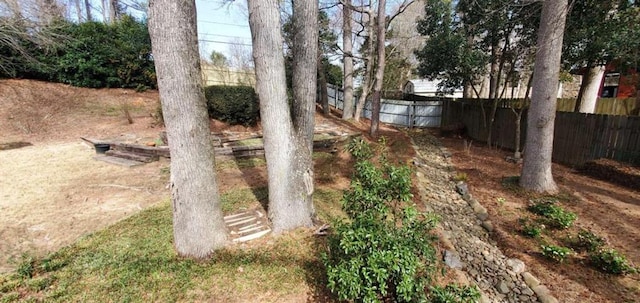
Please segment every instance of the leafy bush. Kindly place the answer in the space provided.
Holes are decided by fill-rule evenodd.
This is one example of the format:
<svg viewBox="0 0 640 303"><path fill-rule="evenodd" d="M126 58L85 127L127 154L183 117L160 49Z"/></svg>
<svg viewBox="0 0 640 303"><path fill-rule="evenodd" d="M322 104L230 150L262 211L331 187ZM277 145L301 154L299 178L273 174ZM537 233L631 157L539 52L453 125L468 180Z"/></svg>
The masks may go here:
<svg viewBox="0 0 640 303"><path fill-rule="evenodd" d="M258 98L253 88L249 86L209 86L205 88L205 94L207 101L207 106L210 117L232 124L241 124L247 126L256 124L259 118L259 107Z"/></svg>
<svg viewBox="0 0 640 303"><path fill-rule="evenodd" d="M373 151L369 144L365 140L359 137L350 141L346 148L347 151L358 161L371 159L373 156Z"/></svg>
<svg viewBox="0 0 640 303"><path fill-rule="evenodd" d="M552 245L543 245L541 246L542 250L542 255L551 260L562 263L562 262L566 261L567 257L571 254L571 250L569 248Z"/></svg>
<svg viewBox="0 0 640 303"><path fill-rule="evenodd" d="M559 206L555 205L555 203L558 200L542 198L538 199L532 200L533 204L528 207L528 210L535 214L539 215L545 218L548 225L558 228L562 228L565 229L571 227L573 223L578 217L573 213L565 210Z"/></svg>
<svg viewBox="0 0 640 303"><path fill-rule="evenodd" d="M580 229L577 235L573 236L569 236L568 241L570 246L574 249L581 251L595 252L596 251L606 244L604 239L596 235L590 231L582 229Z"/></svg>
<svg viewBox="0 0 640 303"><path fill-rule="evenodd" d="M76 86L97 88L106 87L112 87L133 88L139 90L156 87L156 80L154 64L151 55L151 43L146 23L137 21L129 16L125 16L112 24L107 24L100 22L85 22L77 24L69 21L59 20L40 30L59 42L45 49L25 42L24 48L32 50L32 54L26 56L18 53L12 54L11 61L22 62L22 67L4 74L13 77L19 77L66 83Z"/></svg>
<svg viewBox="0 0 640 303"><path fill-rule="evenodd" d="M435 260L435 251L431 244L434 238L429 233L436 223L436 219L431 215L419 213L412 205L401 207L411 199L411 170L407 167L396 167L383 163L381 168L366 160L357 161L350 190L345 192L342 200L344 209L350 219L333 222L334 231L328 238L328 253L323 255L322 260L327 269L328 287L342 300L349 300L369 302L381 302L388 298L401 302L426 301L425 291ZM367 148L354 149L358 152ZM354 143L363 145L367 143Z"/></svg>
<svg viewBox="0 0 640 303"><path fill-rule="evenodd" d="M601 250L594 251L589 254L589 257L591 264L603 272L621 275L632 273L637 273L638 271L625 257L625 256L613 249L599 249Z"/></svg>
<svg viewBox="0 0 640 303"><path fill-rule="evenodd" d="M473 303L477 302L480 298L480 293L478 289L474 286L466 286L448 285L445 287L432 287L430 290L429 302L434 303Z"/></svg>
<svg viewBox="0 0 640 303"><path fill-rule="evenodd" d="M528 219L522 218L518 220L521 226L520 232L524 235L531 238L535 238L539 237L544 229L544 225L542 225L536 222L530 222Z"/></svg>

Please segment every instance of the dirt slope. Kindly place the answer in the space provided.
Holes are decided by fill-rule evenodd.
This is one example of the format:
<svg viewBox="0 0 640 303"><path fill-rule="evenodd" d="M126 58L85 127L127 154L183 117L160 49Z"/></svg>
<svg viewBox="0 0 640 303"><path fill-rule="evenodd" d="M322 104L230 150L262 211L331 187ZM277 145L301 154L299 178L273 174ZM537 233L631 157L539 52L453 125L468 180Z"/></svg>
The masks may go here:
<svg viewBox="0 0 640 303"><path fill-rule="evenodd" d="M141 93L120 89L88 89L28 80L1 80L0 85L0 146L13 146L15 142L27 142L32 145L16 149L0 150L0 240L0 273L15 267L15 263L24 252L41 255L69 244L82 235L109 225L148 206L167 199L169 195L164 186L169 175L160 171L169 165L164 161L131 168L116 166L93 160L94 150L80 140L81 136L102 139L113 139L142 143L155 140L162 129L151 115L155 113L158 102L157 92L151 91ZM122 109L129 106L134 124L129 124Z"/></svg>

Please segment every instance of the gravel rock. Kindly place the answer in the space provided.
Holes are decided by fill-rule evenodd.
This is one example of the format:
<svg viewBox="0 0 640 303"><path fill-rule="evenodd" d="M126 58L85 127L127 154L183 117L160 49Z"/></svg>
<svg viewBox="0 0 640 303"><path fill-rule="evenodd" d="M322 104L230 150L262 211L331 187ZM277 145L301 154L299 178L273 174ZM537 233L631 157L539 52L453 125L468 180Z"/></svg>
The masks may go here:
<svg viewBox="0 0 640 303"><path fill-rule="evenodd" d="M455 186L456 192L460 193L459 194L464 196L464 195L468 194L468 186L465 182L461 181L459 181Z"/></svg>
<svg viewBox="0 0 640 303"><path fill-rule="evenodd" d="M441 234L449 240L451 247L444 252L445 263L449 266L455 268L461 268L465 271L470 282L477 285L481 289L482 297L482 302L539 302L536 291L530 287L534 284L539 285L539 281L525 270L524 264L521 260L507 258L495 244L494 240L490 239L488 231L494 231L493 223L488 220L489 214L479 201L473 198L466 182L451 182L455 173L438 140L426 132L421 132L413 136L419 160L414 161L425 165L416 165L420 195L426 208L431 210L441 217L440 225L442 229ZM541 293L549 294L548 289L544 288Z"/></svg>
<svg viewBox="0 0 640 303"><path fill-rule="evenodd" d="M528 287L533 288L539 285L540 285L540 281L531 274L528 272L523 272L521 275L525 282Z"/></svg>
<svg viewBox="0 0 640 303"><path fill-rule="evenodd" d="M514 259L509 259L506 261L506 265L515 273L518 274L524 272L525 268L525 266L524 262L518 259L512 258Z"/></svg>
<svg viewBox="0 0 640 303"><path fill-rule="evenodd" d="M458 254L449 250L445 250L444 255L444 261L447 266L451 268L455 268L459 269L464 267L464 264L462 263Z"/></svg>
<svg viewBox="0 0 640 303"><path fill-rule="evenodd" d="M482 227L489 232L492 232L494 229L492 222L488 220L486 220L481 223L481 225Z"/></svg>
<svg viewBox="0 0 640 303"><path fill-rule="evenodd" d="M508 294L510 291L510 290L506 282L501 280L496 286L496 287L500 293L504 294Z"/></svg>

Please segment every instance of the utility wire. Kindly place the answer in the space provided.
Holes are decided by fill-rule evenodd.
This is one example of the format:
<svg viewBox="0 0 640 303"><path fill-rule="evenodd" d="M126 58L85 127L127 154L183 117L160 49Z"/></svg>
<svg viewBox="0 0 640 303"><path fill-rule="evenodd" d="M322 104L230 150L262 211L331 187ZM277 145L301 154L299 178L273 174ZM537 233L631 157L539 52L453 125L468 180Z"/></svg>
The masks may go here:
<svg viewBox="0 0 640 303"><path fill-rule="evenodd" d="M198 41L202 42L206 42L224 44L235 45L248 46L252 46L252 44L236 42L231 42L215 40L203 39L199 39Z"/></svg>
<svg viewBox="0 0 640 303"><path fill-rule="evenodd" d="M198 35L211 36L216 36L230 38L246 39L250 40L252 38L250 37L246 37L236 36L226 35L210 33L198 33Z"/></svg>
<svg viewBox="0 0 640 303"><path fill-rule="evenodd" d="M241 27L248 28L249 26L250 25L237 24L227 23L212 21L198 20L198 22L202 23L215 24L231 26Z"/></svg>

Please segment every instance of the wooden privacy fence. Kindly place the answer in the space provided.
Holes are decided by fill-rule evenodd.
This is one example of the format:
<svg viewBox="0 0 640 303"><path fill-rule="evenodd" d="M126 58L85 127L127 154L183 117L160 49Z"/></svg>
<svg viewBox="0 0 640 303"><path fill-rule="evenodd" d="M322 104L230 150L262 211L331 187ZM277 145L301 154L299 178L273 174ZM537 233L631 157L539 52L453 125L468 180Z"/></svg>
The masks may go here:
<svg viewBox="0 0 640 303"><path fill-rule="evenodd" d="M640 164L640 116L621 116L564 112L557 112L554 131L553 161L559 163L570 165L581 165L588 161L603 158L607 158L634 164ZM442 124L447 125L461 123L465 125L468 134L472 139L486 143L491 106L484 106L484 116L482 106L468 102L448 101L443 102L443 109ZM515 149L515 128L516 114L509 108L498 108L492 130L492 144L509 149ZM527 114L526 109L522 115L521 130L521 148L523 148L526 135L526 124ZM530 153L535 151L524 151Z"/></svg>
<svg viewBox="0 0 640 303"><path fill-rule="evenodd" d="M428 100L420 101L413 101L385 99L381 99L380 121L384 123L413 128L414 127L441 127L441 121L442 107L443 101L439 98L429 98ZM343 91L337 87L332 85L328 85L328 95L329 105L342 110L344 109L344 98ZM371 119L371 102L368 100L365 104L362 115L362 117Z"/></svg>

